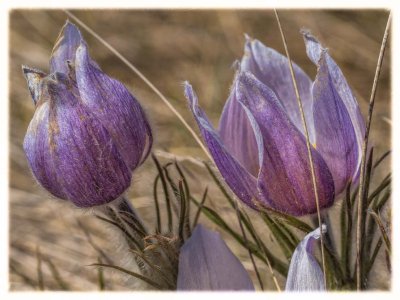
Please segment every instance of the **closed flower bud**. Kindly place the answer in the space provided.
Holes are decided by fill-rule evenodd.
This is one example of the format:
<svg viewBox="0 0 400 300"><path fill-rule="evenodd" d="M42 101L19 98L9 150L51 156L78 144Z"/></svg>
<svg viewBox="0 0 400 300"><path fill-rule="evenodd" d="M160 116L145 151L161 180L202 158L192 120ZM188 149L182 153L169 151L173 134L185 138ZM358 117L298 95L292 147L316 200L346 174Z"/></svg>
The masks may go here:
<svg viewBox="0 0 400 300"><path fill-rule="evenodd" d="M148 156L152 143L152 136L150 127L143 110L138 102L122 83L106 75L89 56L87 46L78 29L67 21L60 34L54 47L50 61L50 75L39 70L23 66L23 70L36 109L24 139L24 149L31 169L35 177L41 185L58 198L71 201L78 207L88 207L105 204L118 198L131 184L132 173Z"/></svg>

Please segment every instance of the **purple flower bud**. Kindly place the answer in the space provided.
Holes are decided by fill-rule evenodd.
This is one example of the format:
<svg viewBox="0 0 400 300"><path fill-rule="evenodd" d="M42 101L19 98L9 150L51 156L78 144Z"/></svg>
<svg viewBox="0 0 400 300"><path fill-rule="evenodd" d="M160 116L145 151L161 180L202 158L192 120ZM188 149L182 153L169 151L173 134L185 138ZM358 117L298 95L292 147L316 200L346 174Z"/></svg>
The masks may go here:
<svg viewBox="0 0 400 300"><path fill-rule="evenodd" d="M143 110L138 102L122 83L106 75L89 56L87 46L78 29L67 21L60 34L54 47L50 61L50 75L38 70L23 66L23 71L36 108L35 113L31 121L24 140L24 149L32 171L39 183L51 193L59 198L72 201L77 207L89 207L107 203L118 198L131 184L132 171L140 165L148 156L152 143L152 136L150 127Z"/></svg>
<svg viewBox="0 0 400 300"><path fill-rule="evenodd" d="M321 238L321 232L319 227L317 229L308 234L300 243L296 248L292 256L289 268L285 290L288 291L308 291L325 290L324 277L323 273L317 261L314 256L314 249L316 241ZM326 233L326 225L322 224L322 234Z"/></svg>
<svg viewBox="0 0 400 300"><path fill-rule="evenodd" d="M210 152L225 181L239 198L249 206L255 208L259 205L271 207L282 212L298 216L317 212L303 124L292 82L287 58L256 40L251 40L247 37L244 54L229 97L223 110L219 124L219 131L215 130L199 106L197 97L189 84L185 83L185 93L191 109ZM348 182L357 178L360 164L362 138L365 131L365 125L357 103L342 73L334 61L313 37L308 32L305 36L308 56L319 68L314 83L299 66L293 65L309 133L320 207L325 208L332 205L336 195L340 194L345 188Z"/></svg>
<svg viewBox="0 0 400 300"><path fill-rule="evenodd" d="M198 290L208 291L245 290L254 291L254 287L247 272L239 260L229 249L218 233L209 230L199 224L194 230L190 239L188 239L180 250L177 286L177 290L187 290L191 291Z"/></svg>

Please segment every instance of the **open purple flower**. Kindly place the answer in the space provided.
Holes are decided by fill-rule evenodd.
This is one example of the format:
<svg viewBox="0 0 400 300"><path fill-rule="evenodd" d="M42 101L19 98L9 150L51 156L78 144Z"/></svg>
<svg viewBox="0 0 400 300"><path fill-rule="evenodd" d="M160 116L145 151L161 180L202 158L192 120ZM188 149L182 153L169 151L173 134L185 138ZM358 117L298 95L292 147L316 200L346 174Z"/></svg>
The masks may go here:
<svg viewBox="0 0 400 300"><path fill-rule="evenodd" d="M249 206L255 208L259 205L267 206L292 215L303 215L317 212L304 131L290 73L287 58L258 41L247 38L244 55L220 119L218 132L215 130L199 106L197 97L189 84L185 83L185 94L190 104L190 108L199 126L201 133L218 168L226 182L237 196ZM331 206L336 196L343 191L349 181L357 177L361 158L361 145L365 129L365 125L357 103L341 71L325 49L308 33L304 33L308 57L318 66L318 72L314 83L297 65L293 65L304 109L312 147L311 151L315 170L320 207L325 208Z"/></svg>
<svg viewBox="0 0 400 300"><path fill-rule="evenodd" d="M36 108L35 113L31 121L24 140L24 149L32 171L39 183L55 196L72 202L79 207L88 207L104 204L118 198L131 184L132 171L140 165L148 156L152 143L152 136L150 127L143 110L138 102L122 83L106 75L89 56L87 46L78 29L67 21L56 42L50 60L50 74L23 65L23 71Z"/></svg>
<svg viewBox="0 0 400 300"><path fill-rule="evenodd" d="M195 291L197 290L208 291L247 290L254 291L254 286L246 270L238 259L227 246L218 233L209 230L199 224L194 230L191 237L185 243L180 250L177 286L177 290Z"/></svg>
<svg viewBox="0 0 400 300"><path fill-rule="evenodd" d="M324 282L324 275L314 255L315 244L321 237L320 227L316 229L305 236L305 237L296 248L292 256L288 273L285 290L288 291L309 291L326 290ZM322 234L326 233L326 225L322 224Z"/></svg>

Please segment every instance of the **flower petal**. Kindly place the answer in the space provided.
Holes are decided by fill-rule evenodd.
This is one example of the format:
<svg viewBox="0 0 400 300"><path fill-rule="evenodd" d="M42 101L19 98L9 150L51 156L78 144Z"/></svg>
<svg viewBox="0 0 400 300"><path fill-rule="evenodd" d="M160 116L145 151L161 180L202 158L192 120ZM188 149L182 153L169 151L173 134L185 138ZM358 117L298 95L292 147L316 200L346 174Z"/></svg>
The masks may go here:
<svg viewBox="0 0 400 300"><path fill-rule="evenodd" d="M180 250L177 286L177 290L187 290L191 291L198 290L218 291L229 290L247 290L254 291L254 287L246 270L238 259L227 246L218 233L209 230L199 224L194 230L190 239L188 239Z"/></svg>
<svg viewBox="0 0 400 300"><path fill-rule="evenodd" d="M220 137L224 145L231 155L250 173L256 177L258 173L259 169L258 151L253 129L242 106L237 101L235 93L232 91L224 107L219 124L219 131Z"/></svg>
<svg viewBox="0 0 400 300"><path fill-rule="evenodd" d="M316 213L316 206L305 138L303 134L292 123L281 104L272 90L258 80L250 72L241 72L235 85L238 100L243 106L253 127L258 145L259 158L261 167L258 179L258 187L266 202L272 207L280 211L294 215L300 215ZM327 165L316 150L311 148L313 159L319 198L319 204L321 208L328 207L334 202L334 184Z"/></svg>
<svg viewBox="0 0 400 300"><path fill-rule="evenodd" d="M50 155L47 159L62 176L58 178L65 194L67 199L79 207L89 207L104 204L116 199L131 185L131 172L125 163L112 138L108 132L92 114L82 105L77 88L74 83L61 73L55 73L56 81L47 81L50 99L49 103L48 136L46 143L43 147L49 149Z"/></svg>
<svg viewBox="0 0 400 300"><path fill-rule="evenodd" d="M36 105L39 100L41 92L41 85L43 78L47 76L46 75L45 73L37 69L28 67L24 65L23 64L22 68L24 76L26 79L31 96L35 105Z"/></svg>
<svg viewBox="0 0 400 300"><path fill-rule="evenodd" d="M67 63L69 60L72 64L75 60L76 51L80 44L83 42L81 34L77 27L73 24L68 21L63 27L57 39L53 49L50 61L50 73L59 72L66 74L68 74L69 70Z"/></svg>
<svg viewBox="0 0 400 300"><path fill-rule="evenodd" d="M285 291L314 291L318 290L325 291L324 277L323 273L317 261L314 256L314 249L315 243L321 236L320 227L307 235L296 248L292 256L288 273ZM322 224L322 231L323 235L326 231L326 225Z"/></svg>
<svg viewBox="0 0 400 300"><path fill-rule="evenodd" d="M355 170L358 170L359 146L351 118L345 105L336 88L332 77L330 74L327 62L327 54L325 51L320 58L318 72L316 79L313 86L314 106L314 119L316 131L316 148L325 160L332 174L335 184L335 194L338 195L345 189L349 181L353 178Z"/></svg>
<svg viewBox="0 0 400 300"><path fill-rule="evenodd" d="M55 196L61 199L67 200L67 195L63 189L61 179L57 171L51 158L51 153L49 143L49 102L46 101L38 105L26 133L23 144L24 151L26 154L28 162L34 176L45 189L49 191Z"/></svg>
<svg viewBox="0 0 400 300"><path fill-rule="evenodd" d="M223 178L235 194L244 202L249 206L254 208L253 199L258 198L256 183L256 178L251 175L228 151L223 144L220 138L212 126L204 112L201 109L198 104L197 96L189 83L185 82L185 96L189 102L190 108L195 118L205 142Z"/></svg>
<svg viewBox="0 0 400 300"><path fill-rule="evenodd" d="M275 50L268 47L256 39L253 40L246 36L245 53L242 59L241 66L242 71L250 71L255 77L274 91L294 125L304 134L304 128L294 88L287 58L279 53ZM308 75L296 64L292 63L300 96L302 101L305 116L311 144L315 142L314 126L312 110L312 105L311 86L312 82Z"/></svg>
<svg viewBox="0 0 400 300"><path fill-rule="evenodd" d="M76 71L76 79L80 95L84 104L87 108L102 124L107 130L112 137L125 161L131 170L135 168L145 160L151 148L153 139L150 126L143 110L139 103L132 95L122 83L108 76L92 63L88 53L87 47L83 42L77 50L75 63Z"/></svg>
<svg viewBox="0 0 400 300"><path fill-rule="evenodd" d="M353 125L355 132L358 148L358 159L357 164L353 172L353 181L355 180L359 172L361 160L362 145L365 133L365 122L356 99L353 94L342 72L335 62L327 52L326 55L326 63L332 82L337 94L339 95L347 110ZM304 30L302 32L306 46L307 54L314 64L318 66L324 48L320 44L317 39L308 32Z"/></svg>

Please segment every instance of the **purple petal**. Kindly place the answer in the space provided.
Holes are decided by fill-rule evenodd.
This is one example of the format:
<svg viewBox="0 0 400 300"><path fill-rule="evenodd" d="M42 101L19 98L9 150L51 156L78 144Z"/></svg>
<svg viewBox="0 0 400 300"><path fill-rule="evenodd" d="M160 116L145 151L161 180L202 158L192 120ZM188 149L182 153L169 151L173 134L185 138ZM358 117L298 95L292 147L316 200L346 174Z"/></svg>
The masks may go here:
<svg viewBox="0 0 400 300"><path fill-rule="evenodd" d="M300 215L316 213L316 206L305 138L288 117L283 107L272 90L258 80L250 72L241 72L235 85L238 101L242 104L253 127L257 142L261 168L258 180L258 187L268 205L280 211L294 215ZM328 207L334 202L334 184L327 165L316 150L312 148L312 152L319 198L319 204L321 208Z"/></svg>
<svg viewBox="0 0 400 300"><path fill-rule="evenodd" d="M304 134L304 128L301 117L289 67L288 59L273 49L266 46L257 40L246 37L245 53L242 59L241 66L242 71L250 71L259 80L273 90L282 104L285 110L295 126ZM311 144L315 142L314 126L312 110L311 80L305 72L296 64L292 63L300 96L302 101L305 116Z"/></svg>
<svg viewBox="0 0 400 300"><path fill-rule="evenodd" d="M220 137L224 145L231 155L251 174L257 178L259 168L258 151L253 129L242 106L237 101L235 93L232 90L228 100L225 104L219 124L219 131Z"/></svg>
<svg viewBox="0 0 400 300"><path fill-rule="evenodd" d="M321 236L320 228L318 228L307 235L296 248L291 259L285 290L288 291L318 291L316 290L325 291L324 277L323 273L317 261L314 256L314 251L315 243ZM322 231L323 235L326 231L326 225L322 224Z"/></svg>
<svg viewBox="0 0 400 300"><path fill-rule="evenodd" d="M218 291L229 290L247 290L254 291L254 287L246 270L238 259L227 246L218 233L209 230L199 224L194 230L190 239L188 239L180 250L177 286L177 290L187 290L191 291L198 290Z"/></svg>
<svg viewBox="0 0 400 300"><path fill-rule="evenodd" d="M67 60L74 64L76 51L79 46L83 42L81 34L77 27L73 24L67 21L60 33L53 48L53 49L50 61L50 73L59 72L66 74L68 74L69 70L67 63Z"/></svg>
<svg viewBox="0 0 400 300"><path fill-rule="evenodd" d="M25 141L25 151L31 164L33 171L46 172L41 176L37 177L40 183L56 196L70 200L79 207L89 207L104 204L118 198L129 186L131 182L131 174L107 130L99 122L81 103L77 87L61 73L55 73L55 80L46 80L48 90L49 100L44 107L45 111L38 110L33 121L40 125L41 132L34 132L32 127ZM53 172L57 172L53 178Z"/></svg>
<svg viewBox="0 0 400 300"><path fill-rule="evenodd" d="M76 76L79 92L83 102L86 107L101 123L112 137L125 161L131 170L135 168L145 160L151 148L152 142L152 136L150 126L142 108L139 103L132 95L122 83L108 76L92 63L85 44L81 44L77 51L75 64L76 70Z"/></svg>
<svg viewBox="0 0 400 300"><path fill-rule="evenodd" d="M23 65L22 67L24 76L26 79L30 93L35 105L36 105L39 100L41 92L41 85L43 78L47 76L46 75L45 73L37 69L28 67Z"/></svg>
<svg viewBox="0 0 400 300"><path fill-rule="evenodd" d="M328 68L325 51L320 58L318 73L313 86L314 106L314 119L316 131L316 148L325 160L332 174L335 184L335 194L338 195L345 189L349 181L353 178L355 170L358 170L359 147L351 118L345 105L336 89Z"/></svg>
<svg viewBox="0 0 400 300"><path fill-rule="evenodd" d="M205 114L198 105L198 101L197 97L189 83L185 82L185 95L189 102L190 108L195 118L205 142L221 174L225 181L236 195L249 206L254 208L253 199L259 198L256 185L256 178L249 173L230 153L223 144L220 138L212 126Z"/></svg>
<svg viewBox="0 0 400 300"><path fill-rule="evenodd" d="M353 125L356 137L358 149L358 158L356 166L353 172L353 178L348 178L355 180L360 168L361 160L361 153L362 145L365 133L365 123L358 104L342 72L335 62L327 52L326 55L326 64L332 81L337 94L338 94L347 110ZM303 31L303 36L306 44L307 54L314 64L318 66L323 50L324 50L316 38L312 36L309 32Z"/></svg>

